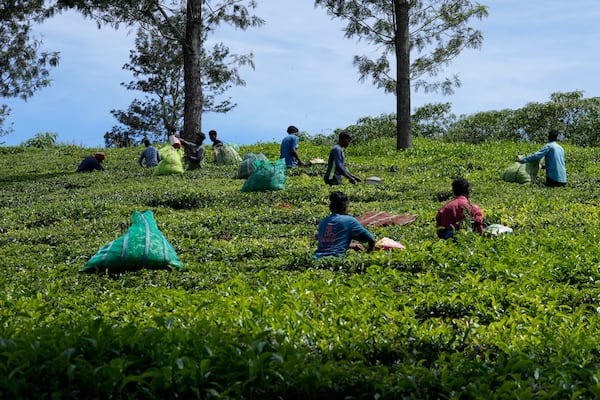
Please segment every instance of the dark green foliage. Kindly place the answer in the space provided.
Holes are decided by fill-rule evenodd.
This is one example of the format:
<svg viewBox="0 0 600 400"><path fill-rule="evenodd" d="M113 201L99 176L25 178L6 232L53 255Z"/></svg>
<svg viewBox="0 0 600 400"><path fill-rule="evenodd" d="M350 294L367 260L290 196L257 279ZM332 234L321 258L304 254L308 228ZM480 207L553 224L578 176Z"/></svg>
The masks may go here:
<svg viewBox="0 0 600 400"><path fill-rule="evenodd" d="M359 143L364 142L378 138L387 137L395 137L396 133L396 114L383 114L378 117L363 117L357 120L356 124L349 126L345 129L352 137L353 141ZM341 132L338 129L335 133L335 142L337 142L337 135Z"/></svg>
<svg viewBox="0 0 600 400"><path fill-rule="evenodd" d="M513 125L514 121L515 111L510 110L479 112L468 116L464 116L449 126L443 139L447 141L472 143L476 144L483 143L490 140L494 141L507 140L524 140L525 131Z"/></svg>
<svg viewBox="0 0 600 400"><path fill-rule="evenodd" d="M49 15L50 11L45 9L46 3L42 0L14 1L3 1L0 7L0 99L7 98L19 98L26 100L32 96L37 91L51 85L50 69L57 66L59 62L59 52L42 51L42 40L32 35L32 28L35 23L41 22ZM0 104L0 137L12 133L12 124L5 124L11 110L6 104Z"/></svg>
<svg viewBox="0 0 600 400"><path fill-rule="evenodd" d="M549 130L557 129L562 133L560 140L579 146L597 146L600 142L600 98L583 98L583 92L551 93L551 101L544 103L530 103L521 108L478 112L474 114L457 116L451 112L451 103L432 103L416 108L411 118L414 137L436 138L447 142L480 144L491 141L513 141L537 143L546 143ZM395 114L383 114L377 117L361 117L356 123L344 128L352 134L355 141L361 142L382 137L394 136L396 127ZM323 136L319 136L310 140L316 144L324 144ZM337 134L329 136L330 141L337 141Z"/></svg>
<svg viewBox="0 0 600 400"><path fill-rule="evenodd" d="M439 138L444 136L448 130L448 127L456 120L456 116L451 113L451 103L432 103L417 108L411 117L413 133L414 137L420 137ZM344 129L351 134L354 143L361 143L378 138L389 137L395 137L397 132L396 125L397 118L395 113L389 114L382 114L377 117L360 117L355 124L349 126ZM329 143L332 145L337 141L337 137L342 129L337 129L334 133L328 137L329 141L322 135L318 135L315 137L306 136L305 139L310 141L315 144L324 144Z"/></svg>
<svg viewBox="0 0 600 400"><path fill-rule="evenodd" d="M598 285L600 281L598 243L600 150L565 144L569 182L567 188L547 189L538 182L522 186L501 181L500 176L517 154L527 154L539 146L523 143L454 144L416 137L414 146L399 153L393 150L393 138L376 138L345 149L350 169L361 177L380 175L383 185L347 184L340 188L350 196L350 212L355 215L374 210L418 215L413 225L372 228L377 239L386 236L405 244L407 251L366 253L350 252L343 258L312 260L317 222L328 214L327 197L331 189L322 183L323 166L294 169L287 178L285 191L241 193L236 165L214 166L177 175L153 177L152 172L136 165L140 148L106 149L105 171L82 175L73 172L81 158L95 150L58 145L45 150L20 147L0 147L0 264L0 398L115 398L119 399L234 398L326 399L333 398L598 398L598 381L600 327ZM127 231L133 210L152 209L161 232L168 238L185 267L181 270L143 270L119 274L81 274L77 272L101 246ZM445 200L454 176L464 176L472 182L472 200L483 208L486 224L499 223L515 229L512 235L490 239L468 232L461 233L456 243L436 239L433 216ZM300 150L305 159L326 157L330 146L303 141ZM277 159L279 143L264 143L239 149Z"/></svg>
<svg viewBox="0 0 600 400"><path fill-rule="evenodd" d="M454 123L449 126L444 136L444 140L456 142L482 143L490 140L495 141L509 140L539 143L546 142L549 130L558 129L564 135L563 139L579 146L597 146L600 142L600 97L583 99L583 92L577 91L562 93L558 92L551 94L549 103L530 103L519 109L481 112L467 116L462 116Z"/></svg>
<svg viewBox="0 0 600 400"><path fill-rule="evenodd" d="M59 59L58 52L40 51L42 41L32 35L32 26L36 23L42 22L48 15L43 0L31 0L29 1L4 1L0 10L0 98L18 97L25 100L32 96L34 92L50 85L49 69L58 65Z"/></svg>
<svg viewBox="0 0 600 400"><path fill-rule="evenodd" d="M131 72L136 80L121 84L127 89L144 93L144 100L134 99L126 110L111 110L111 114L116 118L120 125L114 127L105 134L105 143L107 147L130 145L127 141L141 143L145 137L157 141L163 141L172 129L178 130L182 125L184 117L184 50L180 38L185 30L185 7L180 12L176 12L163 22L154 22L155 26L141 26L137 31L134 50L130 52L129 62L122 67ZM219 42L209 47L205 42L219 21L206 18L202 26L202 44L199 50L201 56L202 112L228 112L237 105L228 98L221 98L232 86L243 86L246 82L239 76L239 67L246 65L254 67L251 54L232 54L227 46ZM179 30L179 35L166 34L171 29Z"/></svg>
<svg viewBox="0 0 600 400"><path fill-rule="evenodd" d="M451 113L451 103L447 102L448 103L434 103L426 104L420 107L416 108L414 113L411 117L413 134L416 137L422 137L437 138L441 137L447 132L449 125L456 120L456 116Z"/></svg>

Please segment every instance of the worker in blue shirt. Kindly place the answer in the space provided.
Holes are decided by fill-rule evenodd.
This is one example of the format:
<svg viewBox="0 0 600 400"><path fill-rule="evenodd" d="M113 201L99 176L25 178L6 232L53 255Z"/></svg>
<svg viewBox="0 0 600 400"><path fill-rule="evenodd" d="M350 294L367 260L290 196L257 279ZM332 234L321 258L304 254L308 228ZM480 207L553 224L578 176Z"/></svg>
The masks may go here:
<svg viewBox="0 0 600 400"><path fill-rule="evenodd" d="M145 159L145 167L153 167L158 165L158 163L161 159L160 155L157 149L153 147L149 139L144 139L143 142L146 148L141 154L138 160L139 166L144 166L143 162Z"/></svg>
<svg viewBox="0 0 600 400"><path fill-rule="evenodd" d="M312 258L320 258L326 256L343 256L349 248L360 250L364 250L363 246L359 243L352 243L352 240L357 240L364 243L368 243L367 251L372 251L375 244L374 236L353 217L348 214L349 200L346 194L336 191L331 193L329 197L330 201L329 207L331 214L319 222L317 235L318 241L318 247Z"/></svg>
<svg viewBox="0 0 600 400"><path fill-rule="evenodd" d="M105 157L105 152L96 152L94 156L85 157L83 161L79 165L76 172L92 172L95 170L105 170L101 164Z"/></svg>
<svg viewBox="0 0 600 400"><path fill-rule="evenodd" d="M297 152L299 145L299 140L298 135L299 131L297 127L293 126L289 126L287 129L287 135L282 141L280 147L280 160L281 158L285 159L286 167L290 168L303 165L302 161L301 161Z"/></svg>
<svg viewBox="0 0 600 400"><path fill-rule="evenodd" d="M342 184L342 176L344 176L353 184L361 181L361 179L349 172L345 165L345 159L344 148L348 147L351 141L351 135L346 131L342 131L338 137L338 143L331 148L329 155L327 169L324 178L325 183L332 185L338 185Z"/></svg>

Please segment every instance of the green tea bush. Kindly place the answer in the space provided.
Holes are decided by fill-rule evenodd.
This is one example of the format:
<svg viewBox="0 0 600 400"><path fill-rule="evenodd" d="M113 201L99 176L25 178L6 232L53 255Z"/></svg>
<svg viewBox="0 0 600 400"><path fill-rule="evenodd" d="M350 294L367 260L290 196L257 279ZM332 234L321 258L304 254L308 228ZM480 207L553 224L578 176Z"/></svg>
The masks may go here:
<svg viewBox="0 0 600 400"><path fill-rule="evenodd" d="M406 245L406 251L350 252L343 258L313 260L317 223L328 214L327 196L332 189L322 182L325 165L288 170L285 191L241 193L242 180L234 179L238 166L212 166L175 176L156 177L136 164L141 148L106 149L105 171L88 174L73 173L81 159L96 150L65 146L42 149L18 147L0 147L0 265L0 398L132 398L155 399L194 398L283 398L287 399L370 398L597 398L600 394L599 311L600 255L598 245L600 150L566 145L569 186L557 189L543 187L543 171L533 185L502 182L501 175L517 154L531 154L539 145L512 142L448 143L418 137L410 149L395 152L393 136L354 143L345 150L350 171L362 177L380 176L382 185L348 184L338 188L349 194L351 215L377 210L417 216L413 225L370 228L376 238L389 237ZM77 272L99 248L126 232L133 211L152 210L159 228L175 249L184 266L183 270L145 270L116 274L81 274ZM465 176L472 184L471 200L482 207L486 224L499 223L513 228L513 234L491 238L461 231L456 242L436 239L434 216L450 196L452 178ZM299 150L302 159L327 158L331 145L304 140ZM278 142L240 147L240 154L261 152L273 161L280 155Z"/></svg>

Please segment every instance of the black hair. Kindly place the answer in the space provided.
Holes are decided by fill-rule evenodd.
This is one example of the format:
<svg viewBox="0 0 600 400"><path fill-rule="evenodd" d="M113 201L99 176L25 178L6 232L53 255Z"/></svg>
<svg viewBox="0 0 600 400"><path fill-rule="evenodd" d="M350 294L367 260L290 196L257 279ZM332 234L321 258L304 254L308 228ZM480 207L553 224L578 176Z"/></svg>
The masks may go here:
<svg viewBox="0 0 600 400"><path fill-rule="evenodd" d="M548 139L550 142L555 141L557 140L559 135L559 131L557 130L551 130L548 134Z"/></svg>
<svg viewBox="0 0 600 400"><path fill-rule="evenodd" d="M463 178L457 178L453 180L452 185L453 192L455 196L458 196L463 195L467 197L469 196L470 192L470 184L468 180Z"/></svg>
<svg viewBox="0 0 600 400"><path fill-rule="evenodd" d="M338 140L345 140L343 139L351 140L351 136L349 132L345 130L339 134Z"/></svg>
<svg viewBox="0 0 600 400"><path fill-rule="evenodd" d="M338 191L333 191L329 196L330 203L329 208L332 213L338 213L342 211L346 208L349 203L349 198L345 193Z"/></svg>
<svg viewBox="0 0 600 400"><path fill-rule="evenodd" d="M200 145L201 145L206 138L206 135L202 132L200 132L195 134L195 138L193 141L195 144Z"/></svg>
<svg viewBox="0 0 600 400"><path fill-rule="evenodd" d="M299 132L298 128L292 125L287 128L287 133L290 134L297 133Z"/></svg>
<svg viewBox="0 0 600 400"><path fill-rule="evenodd" d="M215 138L217 135L217 131L215 130L210 130L209 132L209 136L214 134Z"/></svg>
<svg viewBox="0 0 600 400"><path fill-rule="evenodd" d="M151 144L150 140L146 138L146 139L143 140L143 144L147 147Z"/></svg>

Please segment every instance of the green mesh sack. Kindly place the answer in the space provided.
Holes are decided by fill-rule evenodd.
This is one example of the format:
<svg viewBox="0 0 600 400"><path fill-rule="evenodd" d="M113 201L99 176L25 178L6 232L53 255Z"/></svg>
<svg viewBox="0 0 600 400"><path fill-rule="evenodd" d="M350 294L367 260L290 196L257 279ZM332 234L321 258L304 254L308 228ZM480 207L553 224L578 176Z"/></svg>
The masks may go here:
<svg viewBox="0 0 600 400"><path fill-rule="evenodd" d="M285 173L286 166L285 159L278 159L277 161L261 160L256 159L253 163L255 171L245 182L241 190L243 192L259 191L280 190L285 189L285 182L286 178Z"/></svg>
<svg viewBox="0 0 600 400"><path fill-rule="evenodd" d="M233 148L236 152L239 152L239 145L235 143L231 142L227 142L223 144L226 146L229 146Z"/></svg>
<svg viewBox="0 0 600 400"><path fill-rule="evenodd" d="M539 162L522 163L516 162L510 166L506 169L502 175L502 180L509 182L514 182L522 184L527 183L533 182L537 175L539 170Z"/></svg>
<svg viewBox="0 0 600 400"><path fill-rule="evenodd" d="M135 211L132 216L132 224L124 235L102 247L87 263L80 272L117 272L129 270L138 270L143 268L154 269L159 269L171 267L184 268L174 249L159 230L154 219L152 211L142 213Z"/></svg>
<svg viewBox="0 0 600 400"><path fill-rule="evenodd" d="M246 179L254 173L255 169L253 164L255 160L259 159L263 160L267 160L267 158L263 153L256 154L250 153L246 153L243 157L243 159L238 170L236 178L239 179Z"/></svg>
<svg viewBox="0 0 600 400"><path fill-rule="evenodd" d="M182 154L181 150L176 149L170 145L168 145L158 150L161 157L161 160L157 166L154 170L153 174L154 176L176 174L181 174L184 172L184 168L182 158Z"/></svg>
<svg viewBox="0 0 600 400"><path fill-rule="evenodd" d="M242 161L242 159L239 155L235 148L227 144L221 146L213 147L215 163L218 165L227 165L236 164Z"/></svg>

